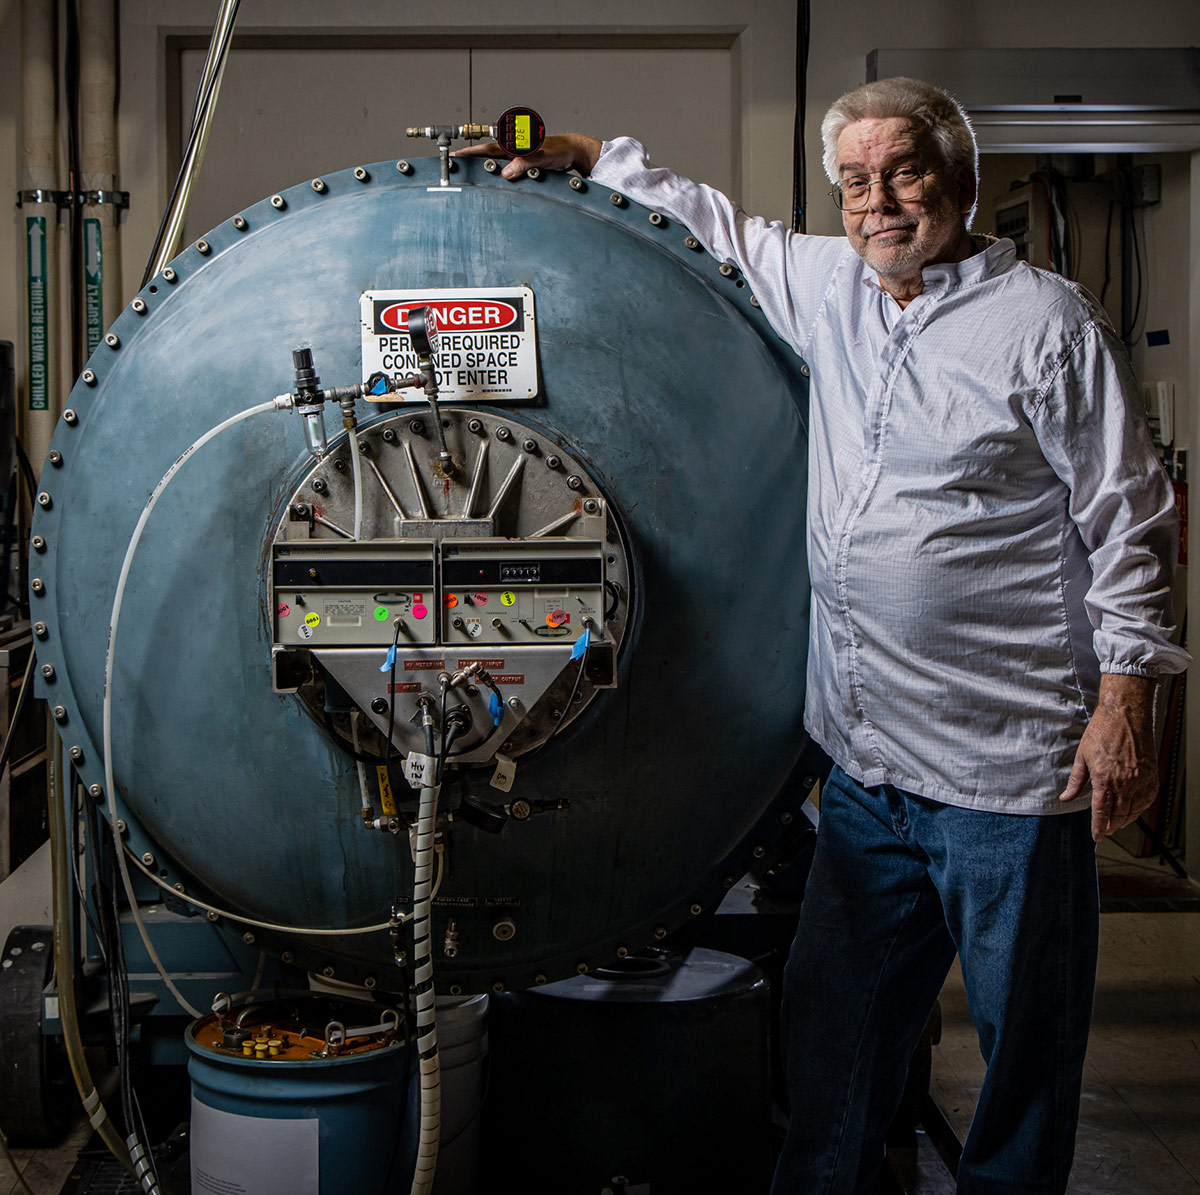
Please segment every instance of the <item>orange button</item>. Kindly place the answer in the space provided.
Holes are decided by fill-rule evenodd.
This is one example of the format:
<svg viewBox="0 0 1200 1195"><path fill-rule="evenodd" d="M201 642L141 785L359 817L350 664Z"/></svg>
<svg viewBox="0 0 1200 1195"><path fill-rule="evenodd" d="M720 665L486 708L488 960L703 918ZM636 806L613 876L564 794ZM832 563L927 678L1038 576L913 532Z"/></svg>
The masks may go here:
<svg viewBox="0 0 1200 1195"><path fill-rule="evenodd" d="M561 608L554 610L547 614L546 618L546 622L549 626L554 627L562 626L569 622L570 618L569 614Z"/></svg>
<svg viewBox="0 0 1200 1195"><path fill-rule="evenodd" d="M444 597L444 604L446 608L455 608L458 604L458 596L452 593L447 593Z"/></svg>

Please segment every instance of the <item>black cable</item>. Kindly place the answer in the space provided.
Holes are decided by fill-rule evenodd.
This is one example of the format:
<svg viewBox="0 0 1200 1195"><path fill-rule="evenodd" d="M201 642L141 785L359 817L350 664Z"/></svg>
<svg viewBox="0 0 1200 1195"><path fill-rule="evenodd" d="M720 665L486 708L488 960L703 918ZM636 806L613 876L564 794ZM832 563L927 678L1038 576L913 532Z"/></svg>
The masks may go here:
<svg viewBox="0 0 1200 1195"><path fill-rule="evenodd" d="M20 609L23 603L21 598L8 592L7 582L11 569L11 561L17 539L16 532L16 509L18 504L19 484L15 469L9 481L6 497L6 505L3 535L3 565L5 606L11 605Z"/></svg>
<svg viewBox="0 0 1200 1195"><path fill-rule="evenodd" d="M550 733L533 755L539 755L546 750L566 720L580 687L590 649L590 644L585 647L579 659L579 666L573 686L560 718L553 727ZM534 756L525 756L526 762Z"/></svg>
<svg viewBox="0 0 1200 1195"><path fill-rule="evenodd" d="M136 1124L131 1098L132 1082L130 1072L129 1041L129 998L127 965L121 931L120 912L121 908L117 885L112 882L106 895L108 900L110 938L108 981L110 1018L117 1056L119 1094L126 1139L135 1132ZM111 831L103 836L110 853L110 874L115 874L118 864L115 853L120 849L115 833Z"/></svg>
<svg viewBox="0 0 1200 1195"><path fill-rule="evenodd" d="M797 6L796 29L796 85L794 127L793 132L794 154L793 162L792 233L802 233L806 231L806 200L807 178L805 138L807 78L811 25L810 0L799 0Z"/></svg>
<svg viewBox="0 0 1200 1195"><path fill-rule="evenodd" d="M113 940L110 956L113 964L109 969L110 1011L113 1011L114 1033L118 1046L118 1074L123 1118L126 1125L126 1145L131 1136L142 1148L148 1173L159 1184L155 1163L133 1083L131 1030L132 1026L130 985L120 918L121 898L117 884L110 886L111 897ZM120 868L117 853L123 848L115 831L110 831L106 838L112 853L113 875ZM118 998L115 1011L113 1005L114 991Z"/></svg>
<svg viewBox="0 0 1200 1195"><path fill-rule="evenodd" d="M396 653L398 649L398 640L403 620L396 618L395 623L391 651L391 660L388 685L389 707L388 729L384 749L385 754L384 763L390 760L394 750L393 741L393 735L395 715L395 681Z"/></svg>
<svg viewBox="0 0 1200 1195"><path fill-rule="evenodd" d="M21 472L25 480L28 490L30 503L33 504L36 498L37 488L37 480L27 453L19 438L14 437L14 446L16 451Z"/></svg>
<svg viewBox="0 0 1200 1195"><path fill-rule="evenodd" d="M324 720L327 731L339 747L356 760L378 766L386 765L388 761L387 756L375 755L355 748L351 740L347 740L337 728L333 720L334 715L328 711L324 711Z"/></svg>
<svg viewBox="0 0 1200 1195"><path fill-rule="evenodd" d="M1122 331L1121 336L1122 341L1128 341L1135 331L1140 317L1143 294L1142 265L1137 229L1136 210L1131 206L1129 216L1129 226L1134 250L1135 266L1136 295L1133 315L1127 330Z"/></svg>
<svg viewBox="0 0 1200 1195"><path fill-rule="evenodd" d="M29 657L8 728L0 754L0 774L2 774L8 762L18 723L22 714L25 702L32 686L32 674L36 659L36 653L31 647Z"/></svg>
<svg viewBox="0 0 1200 1195"><path fill-rule="evenodd" d="M439 729L441 737L441 744L438 754L436 773L432 783L436 785L441 783L444 765L448 748L446 718L447 697L449 685L444 683L441 687L440 716L440 722Z"/></svg>
<svg viewBox="0 0 1200 1195"><path fill-rule="evenodd" d="M150 279L153 266L161 247L170 215L179 192L188 162L203 126L221 73L220 64L227 54L241 0L237 0L233 8L233 14L214 60L214 69L201 96L198 88L189 135L166 207L155 238L139 288L144 287ZM213 40L218 32L214 23ZM215 20L220 21L220 9Z"/></svg>
<svg viewBox="0 0 1200 1195"><path fill-rule="evenodd" d="M71 813L71 871L77 896L87 921L101 953L102 960L107 968L108 960L100 930L92 911L91 904L84 890L78 866L80 854L79 827L81 818L82 808L79 798L83 788L72 775L72 787L73 797Z"/></svg>
<svg viewBox="0 0 1200 1195"><path fill-rule="evenodd" d="M107 822L101 823L94 803L88 801L85 805L90 860L93 852L105 851L108 874L106 881L99 856L92 860L92 903L99 921L98 926L100 943L107 965L110 1023L117 1063L118 1088L125 1139L134 1136L144 1149L149 1172L159 1182L139 1102L133 1085L131 1043L132 1004L121 922L121 895L114 880L119 868L116 852L122 848L119 839Z"/></svg>
<svg viewBox="0 0 1200 1195"><path fill-rule="evenodd" d="M409 1093L413 1078L412 1071L412 1049L415 1026L412 1015L410 987L406 952L404 956L405 961L399 965L401 972L402 984L403 1014L405 1030L403 1072L405 1077L401 1097L399 1114L389 1163L382 1189L385 1193L391 1190L391 1179L399 1154L400 1144L404 1137L409 1103Z"/></svg>
<svg viewBox="0 0 1200 1195"><path fill-rule="evenodd" d="M605 583L605 587L612 595L612 605L605 610L604 617L605 623L608 623L615 615L621 601L622 595L620 586L616 583L606 578Z"/></svg>
<svg viewBox="0 0 1200 1195"><path fill-rule="evenodd" d="M83 255L82 180L79 121L80 117L79 16L77 0L66 0L65 86L66 90L69 190L70 201L69 218L70 251L69 255L72 377L78 377L83 367L84 357Z"/></svg>
<svg viewBox="0 0 1200 1195"><path fill-rule="evenodd" d="M1115 203L1111 198L1108 207L1108 213L1106 223L1104 253L1104 277L1100 297L1100 303L1102 307L1105 302L1106 293L1111 282L1111 262L1110 255L1111 241L1112 219L1115 207Z"/></svg>

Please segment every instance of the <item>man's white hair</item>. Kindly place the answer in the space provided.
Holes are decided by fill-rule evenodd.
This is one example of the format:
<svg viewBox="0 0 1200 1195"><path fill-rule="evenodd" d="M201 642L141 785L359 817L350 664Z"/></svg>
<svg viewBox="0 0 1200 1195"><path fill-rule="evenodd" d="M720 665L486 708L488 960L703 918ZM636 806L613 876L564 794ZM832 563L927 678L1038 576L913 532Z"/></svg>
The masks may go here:
<svg viewBox="0 0 1200 1195"><path fill-rule="evenodd" d="M869 83L844 95L830 107L821 124L824 153L823 164L830 183L838 183L836 152L838 139L847 126L860 120L902 118L928 130L947 165L959 163L971 165L978 182L978 148L968 117L960 104L947 93L918 80L904 77L893 77Z"/></svg>

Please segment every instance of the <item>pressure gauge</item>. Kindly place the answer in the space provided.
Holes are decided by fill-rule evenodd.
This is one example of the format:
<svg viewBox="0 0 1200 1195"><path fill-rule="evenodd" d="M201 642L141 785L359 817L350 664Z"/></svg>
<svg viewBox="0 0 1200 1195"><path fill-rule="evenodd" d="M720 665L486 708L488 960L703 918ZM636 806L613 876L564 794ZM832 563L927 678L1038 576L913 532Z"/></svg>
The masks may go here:
<svg viewBox="0 0 1200 1195"><path fill-rule="evenodd" d="M411 308L408 314L407 325L414 351L420 356L435 357L437 350L438 328L434 308L427 306Z"/></svg>
<svg viewBox="0 0 1200 1195"><path fill-rule="evenodd" d="M545 139L545 126L540 116L532 108L518 106L507 109L496 121L496 140L507 154L514 157L524 157L539 151Z"/></svg>

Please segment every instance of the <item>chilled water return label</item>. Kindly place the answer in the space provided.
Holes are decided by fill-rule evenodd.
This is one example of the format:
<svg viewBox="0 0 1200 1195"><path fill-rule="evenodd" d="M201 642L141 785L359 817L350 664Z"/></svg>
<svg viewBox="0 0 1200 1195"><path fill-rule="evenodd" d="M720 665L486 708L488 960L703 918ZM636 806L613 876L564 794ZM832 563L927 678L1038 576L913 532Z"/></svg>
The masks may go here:
<svg viewBox="0 0 1200 1195"><path fill-rule="evenodd" d="M538 392L536 329L533 292L529 287L366 291L361 298L362 374L364 382L375 372L410 375L418 372L418 361L407 330L408 312L415 307L430 305L435 311L439 333L438 352L434 362L441 399L485 398L490 402L533 398ZM413 388L375 401L423 402L422 390Z"/></svg>
<svg viewBox="0 0 1200 1195"><path fill-rule="evenodd" d="M48 391L47 328L47 278L46 221L44 216L26 217L27 257L28 369L28 410L36 411L49 409Z"/></svg>

